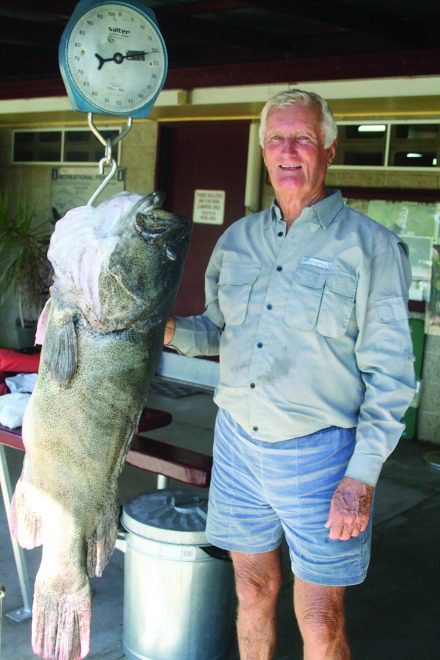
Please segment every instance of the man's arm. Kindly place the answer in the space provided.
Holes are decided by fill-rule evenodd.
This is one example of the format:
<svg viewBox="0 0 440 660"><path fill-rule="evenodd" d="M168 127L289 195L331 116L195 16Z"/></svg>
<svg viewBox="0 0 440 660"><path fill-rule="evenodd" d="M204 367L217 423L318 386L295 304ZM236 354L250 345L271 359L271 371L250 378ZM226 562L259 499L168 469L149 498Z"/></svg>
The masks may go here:
<svg viewBox="0 0 440 660"><path fill-rule="evenodd" d="M170 317L166 323L164 335L164 344L175 349L180 353L189 357L202 356L217 356L219 352L220 337L224 326L224 318L219 306L218 295L218 283L221 264L221 258L218 246L222 239L218 243L211 256L205 275L205 288L206 308L203 314L185 317Z"/></svg>
<svg viewBox="0 0 440 660"><path fill-rule="evenodd" d="M166 322L164 336L164 345L167 346L171 344L174 337L176 326L176 321L174 317L170 317Z"/></svg>
<svg viewBox="0 0 440 660"><path fill-rule="evenodd" d="M396 447L404 429L403 418L415 392L416 382L415 378L413 349L408 319L408 291L411 281L411 272L408 258L402 243L394 237L372 260L369 269L359 281L356 303L356 314L359 331L355 348L356 361L364 386L364 397L359 412L356 433L356 443L354 452L347 467L346 476L372 486L376 485L383 463Z"/></svg>
<svg viewBox="0 0 440 660"><path fill-rule="evenodd" d="M402 419L414 393L415 381L411 340L407 316L407 300L411 277L409 261L401 243L395 242L391 249L376 256L372 263L368 281L360 282L356 311L359 329L359 335L356 347L356 357L365 387L364 401L359 412L355 450L347 468L346 475L341 481L332 498L329 515L326 525L331 539L347 540L358 535L368 527L374 489L383 463L398 443L403 429Z"/></svg>

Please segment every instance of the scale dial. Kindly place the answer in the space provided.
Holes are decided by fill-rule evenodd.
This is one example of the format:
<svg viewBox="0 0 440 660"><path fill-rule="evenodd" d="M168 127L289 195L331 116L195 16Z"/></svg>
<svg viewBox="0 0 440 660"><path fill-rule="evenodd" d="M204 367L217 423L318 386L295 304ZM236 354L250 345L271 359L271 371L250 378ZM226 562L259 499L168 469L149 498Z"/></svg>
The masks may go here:
<svg viewBox="0 0 440 660"><path fill-rule="evenodd" d="M60 42L59 55L60 67L69 97L75 109L87 112L135 117L144 117L148 115L165 81L167 70L167 54L165 44L152 10L133 0L108 2L97 0L82 0L77 6L69 20Z"/></svg>

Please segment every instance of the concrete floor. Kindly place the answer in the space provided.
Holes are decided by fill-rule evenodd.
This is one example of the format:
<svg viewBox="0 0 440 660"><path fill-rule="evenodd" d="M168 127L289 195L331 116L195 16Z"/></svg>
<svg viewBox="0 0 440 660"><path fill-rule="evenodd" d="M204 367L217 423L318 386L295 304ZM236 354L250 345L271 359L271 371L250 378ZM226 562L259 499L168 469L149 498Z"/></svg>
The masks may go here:
<svg viewBox="0 0 440 660"><path fill-rule="evenodd" d="M440 633L438 622L440 611L440 471L428 463L425 455L437 447L403 439L384 467L377 490L374 523L373 556L367 580L363 585L349 589L347 597L347 613L348 629L355 660L437 660L440 656ZM90 659L114 660L125 657L122 648L124 554L116 549L102 577L91 580L93 595ZM206 453L211 453L215 408L208 393L175 398L151 392L149 405L174 413L172 425L147 435ZM29 660L34 657L30 644L30 621L14 622L4 615L21 607L22 602L4 510L0 506L0 580L6 587L3 609L0 651L0 660ZM302 657L300 638L292 616L291 597L291 575L286 561L285 578L279 604L279 639L275 660L298 660ZM156 477L126 465L120 478L120 497L122 503L132 496L156 488ZM23 454L6 448L12 483L18 478ZM40 549L25 552L31 589L40 560ZM235 638L232 634L230 650L224 660L238 660ZM181 487L174 482L171 487Z"/></svg>

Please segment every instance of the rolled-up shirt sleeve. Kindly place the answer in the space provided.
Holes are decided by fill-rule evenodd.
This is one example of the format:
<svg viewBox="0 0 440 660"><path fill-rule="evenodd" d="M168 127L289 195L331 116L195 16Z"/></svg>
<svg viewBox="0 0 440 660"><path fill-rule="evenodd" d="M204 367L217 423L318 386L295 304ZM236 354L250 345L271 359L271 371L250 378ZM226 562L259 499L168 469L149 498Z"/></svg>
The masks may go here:
<svg viewBox="0 0 440 660"><path fill-rule="evenodd" d="M378 479L383 463L395 448L404 428L403 417L414 395L415 390L414 357L408 319L408 291L411 281L411 271L405 244L395 237L390 242L387 248L372 259L368 271L360 275L356 311L359 333L356 343L356 358L365 389L364 399L359 412L356 447L345 475L374 486Z"/></svg>

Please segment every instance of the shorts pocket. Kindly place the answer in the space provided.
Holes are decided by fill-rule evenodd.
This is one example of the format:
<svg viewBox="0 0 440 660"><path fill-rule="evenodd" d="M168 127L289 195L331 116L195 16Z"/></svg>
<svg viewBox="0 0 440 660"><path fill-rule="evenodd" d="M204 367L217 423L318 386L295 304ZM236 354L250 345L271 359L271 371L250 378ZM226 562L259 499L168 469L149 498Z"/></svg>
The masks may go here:
<svg viewBox="0 0 440 660"><path fill-rule="evenodd" d="M290 291L285 314L285 322L291 327L302 331L310 330L315 326L317 319L323 293L325 283L328 273L324 270L301 266L295 272L293 276L293 283Z"/></svg>
<svg viewBox="0 0 440 660"><path fill-rule="evenodd" d="M349 273L341 271L336 271L328 274L320 307L317 324L317 331L324 336L331 337L338 337L346 333L353 309L357 286L357 278L353 275Z"/></svg>
<svg viewBox="0 0 440 660"><path fill-rule="evenodd" d="M246 317L251 290L253 285L257 278L260 271L260 266L256 264L245 264L238 262L232 262L224 261L220 272L218 296L220 308L224 317L226 325L239 325L243 323Z"/></svg>

